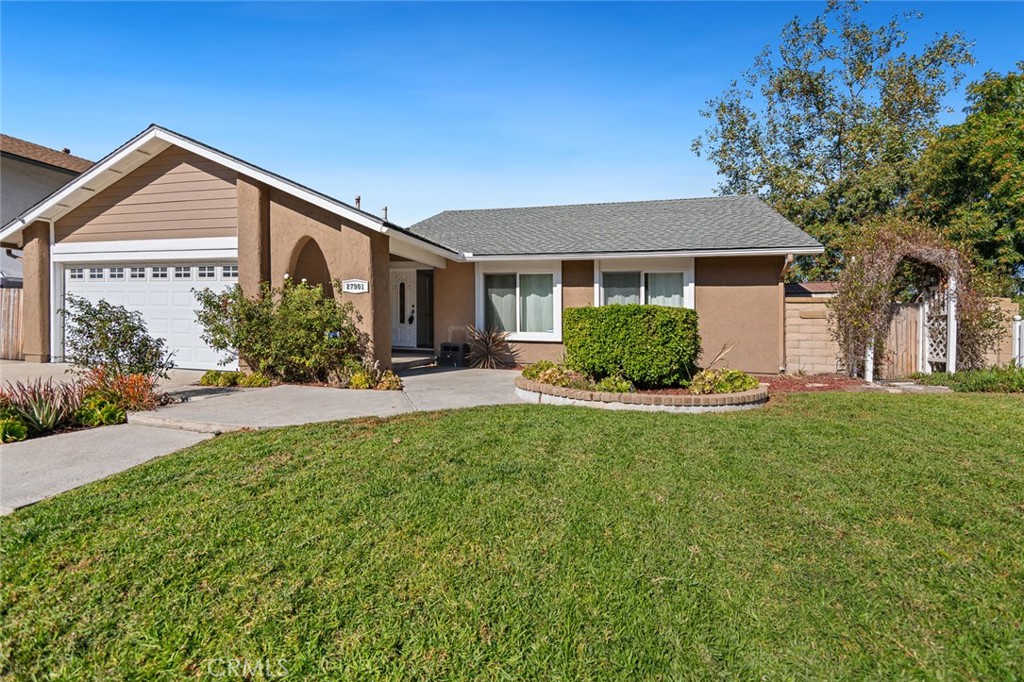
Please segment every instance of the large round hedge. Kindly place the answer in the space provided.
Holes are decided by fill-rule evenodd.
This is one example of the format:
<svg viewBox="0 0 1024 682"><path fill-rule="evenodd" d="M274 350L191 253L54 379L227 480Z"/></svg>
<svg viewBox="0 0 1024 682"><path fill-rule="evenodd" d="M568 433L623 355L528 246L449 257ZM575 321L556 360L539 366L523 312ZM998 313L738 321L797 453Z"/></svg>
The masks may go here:
<svg viewBox="0 0 1024 682"><path fill-rule="evenodd" d="M610 376L620 376L640 387L686 386L697 370L696 364L701 348L695 310L647 305L611 305L600 307L569 308L563 311L563 337L567 365L598 380Z"/></svg>

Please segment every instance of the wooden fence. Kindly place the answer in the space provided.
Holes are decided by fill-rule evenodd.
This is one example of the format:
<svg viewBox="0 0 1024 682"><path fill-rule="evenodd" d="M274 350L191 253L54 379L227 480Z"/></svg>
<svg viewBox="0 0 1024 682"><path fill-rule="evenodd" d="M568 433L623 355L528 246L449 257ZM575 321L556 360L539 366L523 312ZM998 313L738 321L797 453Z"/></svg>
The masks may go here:
<svg viewBox="0 0 1024 682"><path fill-rule="evenodd" d="M22 288L0 288L0 358L19 360L23 359L22 342L22 311L23 301Z"/></svg>

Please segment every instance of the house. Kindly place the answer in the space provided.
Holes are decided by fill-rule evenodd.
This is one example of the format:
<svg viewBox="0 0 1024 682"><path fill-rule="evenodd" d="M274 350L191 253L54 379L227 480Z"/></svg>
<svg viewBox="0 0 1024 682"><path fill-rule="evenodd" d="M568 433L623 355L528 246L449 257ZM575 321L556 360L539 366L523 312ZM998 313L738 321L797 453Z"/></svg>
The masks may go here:
<svg viewBox="0 0 1024 682"><path fill-rule="evenodd" d="M754 197L734 197L445 212L406 228L154 124L0 230L0 245L24 249L26 310L24 347L26 359L41 362L64 357L60 310L65 294L110 300L143 312L152 333L167 339L181 368L215 368L220 358L203 343L195 319L194 287L222 289L238 283L245 292L255 292L262 281L282 282L286 275L333 288L332 282L341 282L340 298L353 302L381 365L390 365L392 348L438 347L443 343L463 343L468 325L505 328L524 363L561 357L561 313L567 307L637 302L697 308L706 354L730 345L729 365L759 373L774 373L784 366L784 272L794 256L821 253L821 245Z"/></svg>
<svg viewBox="0 0 1024 682"><path fill-rule="evenodd" d="M68 148L60 151L0 133L0 225L4 225L91 166L92 162L70 154ZM3 248L0 252L0 287L17 287L21 285L22 275L20 256Z"/></svg>

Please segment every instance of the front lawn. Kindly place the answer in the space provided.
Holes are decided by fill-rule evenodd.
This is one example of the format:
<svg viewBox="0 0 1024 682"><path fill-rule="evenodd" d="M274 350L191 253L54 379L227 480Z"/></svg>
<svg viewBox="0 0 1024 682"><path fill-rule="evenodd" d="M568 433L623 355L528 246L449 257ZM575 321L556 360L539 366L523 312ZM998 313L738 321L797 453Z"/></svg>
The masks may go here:
<svg viewBox="0 0 1024 682"><path fill-rule="evenodd" d="M0 669L7 678L162 679L226 677L265 677L519 679L1021 679L1024 669L1024 399L1011 396L965 395L922 396L834 393L787 396L761 411L716 415L646 414L522 405L349 422L224 436L2 519Z"/></svg>

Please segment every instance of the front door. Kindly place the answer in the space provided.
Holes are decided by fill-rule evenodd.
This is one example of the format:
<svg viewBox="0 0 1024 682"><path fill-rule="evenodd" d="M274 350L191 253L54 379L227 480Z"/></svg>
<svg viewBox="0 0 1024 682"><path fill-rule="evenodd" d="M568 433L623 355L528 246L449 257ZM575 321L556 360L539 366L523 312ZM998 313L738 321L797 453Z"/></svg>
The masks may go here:
<svg viewBox="0 0 1024 682"><path fill-rule="evenodd" d="M416 272L412 270L396 270L391 273L392 335L392 346L398 348L416 348L417 317L416 310Z"/></svg>

